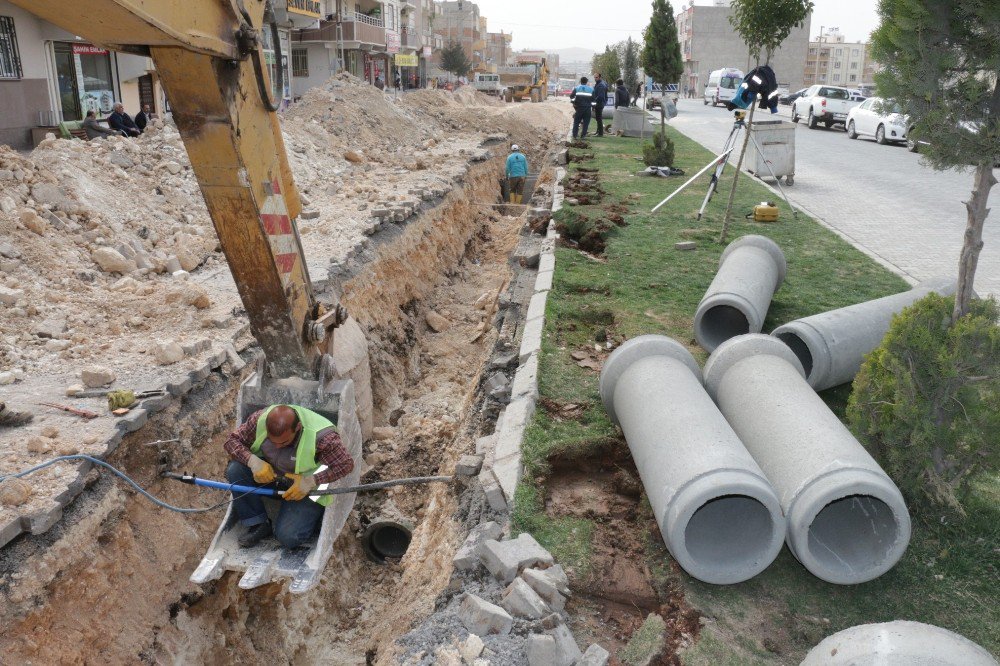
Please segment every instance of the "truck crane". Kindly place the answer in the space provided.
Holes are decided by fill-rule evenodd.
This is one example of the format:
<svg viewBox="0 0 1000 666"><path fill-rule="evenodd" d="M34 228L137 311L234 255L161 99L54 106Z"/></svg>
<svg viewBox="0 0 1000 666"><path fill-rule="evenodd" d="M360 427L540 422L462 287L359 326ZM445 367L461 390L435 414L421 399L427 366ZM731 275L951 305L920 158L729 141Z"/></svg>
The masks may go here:
<svg viewBox="0 0 1000 666"><path fill-rule="evenodd" d="M300 405L319 413L336 423L345 445L355 461L355 471L333 486L356 486L360 477L361 434L355 410L355 392L351 380L337 380L333 354L333 332L348 316L340 304L318 302L311 284L296 222L302 208L282 138L261 43L262 31L269 23L277 50L281 48L269 0L15 0L13 4L106 48L151 57L173 108L173 116L185 147L264 360L241 386L236 413L240 421L266 405L285 403ZM326 510L320 533L308 547L287 551L270 539L251 549L239 549L236 540L236 518L231 507L191 580L200 584L218 578L227 570L245 572L238 585L246 590L269 582L274 578L291 578L290 593L302 593L314 587L353 506L355 493L338 494Z"/></svg>

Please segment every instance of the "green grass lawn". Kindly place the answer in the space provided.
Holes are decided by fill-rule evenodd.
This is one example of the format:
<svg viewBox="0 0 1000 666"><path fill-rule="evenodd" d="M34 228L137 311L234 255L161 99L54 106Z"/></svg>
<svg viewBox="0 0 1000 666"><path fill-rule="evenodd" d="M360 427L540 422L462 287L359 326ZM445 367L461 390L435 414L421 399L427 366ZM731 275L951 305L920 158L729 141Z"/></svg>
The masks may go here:
<svg viewBox="0 0 1000 666"><path fill-rule="evenodd" d="M702 364L708 355L693 342L693 312L715 274L723 245L717 242L732 174L731 167L702 221L695 218L710 179L705 175L654 215L648 211L689 177L663 178L638 177L641 140L607 136L589 139L593 160L572 163L568 170L598 169L604 200L595 205L571 207L573 212L602 220L613 203L628 206L624 227L611 227L603 257L594 258L569 247L558 247L554 285L548 301L539 376L543 408L538 409L522 447L527 478L518 491L514 526L530 532L577 572L586 572L592 527L586 518L554 518L543 513L548 462L553 456L568 458L588 455L603 448L627 446L606 416L598 396L598 372L579 366L570 353L586 350L602 356L605 338L620 342L641 334L658 333L680 340ZM994 477L980 482L969 521L959 527L928 524L915 517L911 546L898 566L875 582L849 587L827 584L807 573L786 550L765 573L743 584L723 587L706 585L681 574L684 593L705 618L699 641L684 655L686 664L798 663L804 653L826 635L855 624L901 619L924 621L959 632L995 652L1000 650L997 591L1000 587L997 569L1000 481ZM802 213L794 220L785 203L745 174L740 180L729 241L746 234L766 235L778 243L788 259L788 276L771 303L764 332L790 320L905 290L906 283ZM693 174L712 158L708 150L668 128L676 147L675 165ZM763 200L778 201L782 219L776 224L757 224L744 220L743 215ZM670 570L657 564L670 558L658 535L649 545L650 571ZM849 389L846 385L821 394L833 410L842 416ZM550 405L575 405L572 418L556 418ZM674 242L696 240L695 251L675 251Z"/></svg>

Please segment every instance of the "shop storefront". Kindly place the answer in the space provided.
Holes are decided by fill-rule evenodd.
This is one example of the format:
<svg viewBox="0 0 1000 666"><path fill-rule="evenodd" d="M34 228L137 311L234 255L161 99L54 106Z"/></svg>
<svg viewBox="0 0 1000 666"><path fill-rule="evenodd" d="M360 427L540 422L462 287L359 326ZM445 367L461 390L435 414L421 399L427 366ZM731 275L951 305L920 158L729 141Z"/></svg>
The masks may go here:
<svg viewBox="0 0 1000 666"><path fill-rule="evenodd" d="M103 118L110 114L114 105L120 98L114 75L113 56L109 51L89 44L73 42L53 42L53 46L58 102L63 120L82 120L88 111L94 110L99 118Z"/></svg>

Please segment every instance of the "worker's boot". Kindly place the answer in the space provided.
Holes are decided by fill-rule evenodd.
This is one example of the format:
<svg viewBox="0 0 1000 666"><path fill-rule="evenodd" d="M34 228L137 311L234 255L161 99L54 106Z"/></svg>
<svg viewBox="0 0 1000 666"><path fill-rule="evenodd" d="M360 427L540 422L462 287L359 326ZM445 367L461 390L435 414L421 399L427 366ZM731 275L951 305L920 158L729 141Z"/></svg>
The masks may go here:
<svg viewBox="0 0 1000 666"><path fill-rule="evenodd" d="M522 195L520 194L515 194L512 196L512 200L514 204L521 204L522 202Z"/></svg>
<svg viewBox="0 0 1000 666"><path fill-rule="evenodd" d="M257 545L260 541L272 535L272 529L269 521L264 522L249 528L242 534L238 538L238 545L242 548L250 548Z"/></svg>

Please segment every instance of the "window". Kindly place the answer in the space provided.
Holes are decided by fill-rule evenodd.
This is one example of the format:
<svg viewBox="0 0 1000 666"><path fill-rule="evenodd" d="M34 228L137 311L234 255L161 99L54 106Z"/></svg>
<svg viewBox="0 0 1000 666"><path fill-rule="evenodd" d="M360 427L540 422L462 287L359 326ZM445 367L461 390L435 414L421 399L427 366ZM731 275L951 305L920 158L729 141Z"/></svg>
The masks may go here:
<svg viewBox="0 0 1000 666"><path fill-rule="evenodd" d="M839 57L842 56L843 52L843 49L838 48L835 52L835 55Z"/></svg>
<svg viewBox="0 0 1000 666"><path fill-rule="evenodd" d="M88 111L95 111L98 117L105 117L110 114L116 101L115 88L109 51L92 45L78 42L53 42L62 117L64 121L82 120Z"/></svg>
<svg viewBox="0 0 1000 666"><path fill-rule="evenodd" d="M835 82L839 82L840 80L840 74L834 74L832 80Z"/></svg>
<svg viewBox="0 0 1000 666"><path fill-rule="evenodd" d="M386 8L385 16L386 22L384 27L388 30L396 30L396 7L392 4L388 4L384 7Z"/></svg>
<svg viewBox="0 0 1000 666"><path fill-rule="evenodd" d="M826 81L826 75L827 74L823 73L821 75L820 73L819 80L822 81Z"/></svg>
<svg viewBox="0 0 1000 666"><path fill-rule="evenodd" d="M852 53L853 57L858 57L859 55L859 49L856 48L852 50Z"/></svg>
<svg viewBox="0 0 1000 666"><path fill-rule="evenodd" d="M841 62L839 61L835 61L834 65L835 69L840 69L841 67Z"/></svg>
<svg viewBox="0 0 1000 666"><path fill-rule="evenodd" d="M809 51L809 55L814 56L816 55L817 51L817 49L815 48L810 48Z"/></svg>
<svg viewBox="0 0 1000 666"><path fill-rule="evenodd" d="M309 77L308 64L308 51L305 49L293 49L292 54L292 64L293 76L298 77Z"/></svg>
<svg viewBox="0 0 1000 666"><path fill-rule="evenodd" d="M856 62L852 62L851 65L850 69L855 70L859 69L858 68L858 63Z"/></svg>
<svg viewBox="0 0 1000 666"><path fill-rule="evenodd" d="M13 18L6 16L0 16L0 79L21 79L22 71Z"/></svg>
<svg viewBox="0 0 1000 666"><path fill-rule="evenodd" d="M855 82L857 81L857 77L855 74L851 74L849 78L850 83L851 82Z"/></svg>

